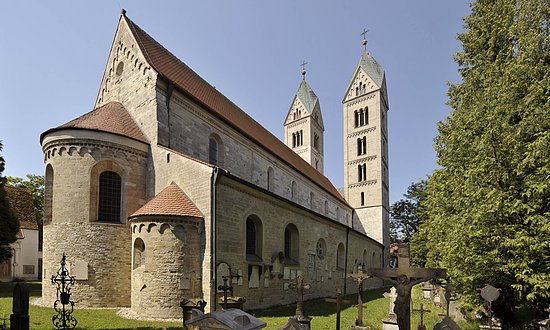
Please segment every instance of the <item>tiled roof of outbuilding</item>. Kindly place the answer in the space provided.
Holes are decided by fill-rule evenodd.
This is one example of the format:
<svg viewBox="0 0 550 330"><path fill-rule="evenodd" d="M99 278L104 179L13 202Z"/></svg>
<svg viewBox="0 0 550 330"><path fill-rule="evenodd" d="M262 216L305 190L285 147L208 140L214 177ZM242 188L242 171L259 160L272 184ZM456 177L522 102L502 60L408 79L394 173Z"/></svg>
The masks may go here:
<svg viewBox="0 0 550 330"><path fill-rule="evenodd" d="M342 202L347 203L328 179L299 156L276 137L237 106L207 82L138 26L123 14L122 18L126 21L147 61L161 77L173 83L184 93L189 97L202 105L216 116L289 165L305 176Z"/></svg>
<svg viewBox="0 0 550 330"><path fill-rule="evenodd" d="M32 192L28 188L11 186L4 186L6 193L10 206L16 214L19 220L21 229L31 229L38 230L36 211L33 204L32 196Z"/></svg>
<svg viewBox="0 0 550 330"><path fill-rule="evenodd" d="M109 102L83 115L56 128L51 129L41 134L41 141L46 134L54 131L71 128L92 130L110 133L127 137L144 143L149 144L148 140L144 134L128 112L120 102Z"/></svg>
<svg viewBox="0 0 550 330"><path fill-rule="evenodd" d="M193 217L204 218L204 216L196 206L177 184L173 183L165 188L152 199L128 218L132 218L142 216L166 216Z"/></svg>

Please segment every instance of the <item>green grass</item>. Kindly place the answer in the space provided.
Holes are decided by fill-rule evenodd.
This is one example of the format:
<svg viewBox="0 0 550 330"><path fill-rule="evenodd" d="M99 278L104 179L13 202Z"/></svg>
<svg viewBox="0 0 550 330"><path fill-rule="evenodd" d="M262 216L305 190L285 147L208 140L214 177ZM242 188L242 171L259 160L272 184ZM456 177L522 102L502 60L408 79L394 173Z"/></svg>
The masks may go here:
<svg viewBox="0 0 550 330"><path fill-rule="evenodd" d="M118 316L115 309L78 309L77 305L73 315L78 321L78 329L181 329L181 323L159 322L153 322L130 320ZM370 326L373 330L382 328L382 320L388 315L389 303L389 298L384 298L383 294L389 288L383 288L363 292L363 313L364 325ZM312 317L312 330L335 329L336 319L336 303L335 298L323 298L304 302L304 308L308 316ZM295 305L262 310L251 311L250 313L260 318L268 324L266 329L277 329L286 324L288 317L294 315ZM47 308L30 305L30 329L54 329L50 319L55 313L53 308ZM342 296L341 329L348 329L354 324L357 317L357 294ZM421 291L417 286L413 291L412 305L414 309L419 308L421 302L432 311L424 315L424 323L430 330L442 317L437 313L444 313L443 309L434 307L429 301L420 299ZM5 319L8 326L12 305L12 294L14 283L0 283L0 317ZM29 282L31 299L41 296L41 283ZM420 321L419 313L413 312L411 319L411 329L416 329ZM472 323L460 322L461 329L478 329L477 325ZM4 321L0 319L0 329Z"/></svg>

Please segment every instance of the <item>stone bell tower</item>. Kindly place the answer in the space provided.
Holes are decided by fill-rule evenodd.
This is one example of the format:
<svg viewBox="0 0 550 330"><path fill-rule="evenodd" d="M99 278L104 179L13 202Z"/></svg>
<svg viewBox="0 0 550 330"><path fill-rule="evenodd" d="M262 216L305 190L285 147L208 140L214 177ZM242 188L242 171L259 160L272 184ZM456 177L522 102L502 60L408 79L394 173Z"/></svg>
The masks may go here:
<svg viewBox="0 0 550 330"><path fill-rule="evenodd" d="M389 174L387 113L389 109L385 73L383 69L368 51L366 47L367 41L363 39L364 50L346 91L343 102L344 118L344 195L349 204L354 207L355 211L353 226L389 248Z"/></svg>
<svg viewBox="0 0 550 330"><path fill-rule="evenodd" d="M284 140L285 144L320 172L324 173L323 147L324 149L324 128L320 105L318 98L304 77L306 73L304 67L306 63L302 63L302 76L303 78L289 110L284 124L285 136Z"/></svg>

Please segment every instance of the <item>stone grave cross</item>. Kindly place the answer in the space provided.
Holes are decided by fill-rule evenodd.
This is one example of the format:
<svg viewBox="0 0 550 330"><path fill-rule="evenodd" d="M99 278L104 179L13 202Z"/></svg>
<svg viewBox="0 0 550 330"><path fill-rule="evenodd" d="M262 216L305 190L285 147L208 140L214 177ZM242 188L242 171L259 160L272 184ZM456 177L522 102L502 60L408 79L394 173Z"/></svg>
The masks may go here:
<svg viewBox="0 0 550 330"><path fill-rule="evenodd" d="M429 312L431 312L431 310L424 309L423 304L422 302L420 305L420 309L413 309L413 311L417 311L420 312L420 323L418 327L418 330L426 330L426 326L423 323L423 319L424 313Z"/></svg>
<svg viewBox="0 0 550 330"><path fill-rule="evenodd" d="M409 251L408 244L400 243L398 251L398 268L374 268L368 269L368 274L385 280L393 283L397 290L397 298L395 302L395 306L394 311L397 316L398 325L400 330L410 330L410 300L412 287L417 284L435 278L446 278L446 269L438 268L411 268L409 262Z"/></svg>
<svg viewBox="0 0 550 330"><path fill-rule="evenodd" d="M372 277L371 276L363 271L362 265L358 265L357 272L358 273L349 274L349 278L350 277L357 282L358 286L358 303L358 316L356 320L355 325L361 327L363 326L363 305L362 298L363 284L364 280L370 277Z"/></svg>
<svg viewBox="0 0 550 330"><path fill-rule="evenodd" d="M311 320L305 313L303 309L303 298L304 290L308 290L312 287L309 283L305 283L302 275L297 275L295 283L291 283L287 286L290 288L296 288L297 298L297 304L295 313L295 317L300 323L304 323Z"/></svg>

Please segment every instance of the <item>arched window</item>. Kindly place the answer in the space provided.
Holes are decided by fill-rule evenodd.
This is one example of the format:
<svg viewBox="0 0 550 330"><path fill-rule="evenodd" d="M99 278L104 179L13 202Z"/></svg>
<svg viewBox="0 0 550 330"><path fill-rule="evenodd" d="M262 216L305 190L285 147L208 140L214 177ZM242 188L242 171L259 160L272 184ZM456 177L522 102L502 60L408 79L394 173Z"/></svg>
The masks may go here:
<svg viewBox="0 0 550 330"><path fill-rule="evenodd" d="M219 157L218 143L215 138L211 136L209 139L209 163L217 166L219 159L218 155Z"/></svg>
<svg viewBox="0 0 550 330"><path fill-rule="evenodd" d="M363 126L364 124L364 113L363 109L360 109L359 113L360 121L360 126Z"/></svg>
<svg viewBox="0 0 550 330"><path fill-rule="evenodd" d="M315 160L315 168L318 169L319 169L318 166L319 166L319 162L316 158Z"/></svg>
<svg viewBox="0 0 550 330"><path fill-rule="evenodd" d="M105 171L100 174L99 179L99 192L98 215L98 220L106 222L120 222L121 208L121 195L122 181L120 175L111 171Z"/></svg>
<svg viewBox="0 0 550 330"><path fill-rule="evenodd" d="M294 181L292 181L291 186L291 199L293 200L297 197L296 194L296 182Z"/></svg>
<svg viewBox="0 0 550 330"><path fill-rule="evenodd" d="M355 96L358 96L359 94L359 87L356 87L355 92Z"/></svg>
<svg viewBox="0 0 550 330"><path fill-rule="evenodd" d="M363 164L362 167L362 174L363 180L366 180L366 164Z"/></svg>
<svg viewBox="0 0 550 330"><path fill-rule="evenodd" d="M336 260L337 268L341 270L343 270L345 267L345 248L343 243L339 243L338 247L337 248Z"/></svg>
<svg viewBox="0 0 550 330"><path fill-rule="evenodd" d="M361 138L357 138L357 154L358 156L362 154L362 142Z"/></svg>
<svg viewBox="0 0 550 330"><path fill-rule="evenodd" d="M284 236L284 246L285 264L290 265L295 264L293 265L299 264L299 234L297 229L294 224L288 224L285 229Z"/></svg>
<svg viewBox="0 0 550 330"><path fill-rule="evenodd" d="M300 130L300 145L303 145L303 132L304 131Z"/></svg>
<svg viewBox="0 0 550 330"><path fill-rule="evenodd" d="M267 190L271 190L270 191L273 189L274 171L272 167L269 167L267 171Z"/></svg>
<svg viewBox="0 0 550 330"><path fill-rule="evenodd" d="M319 149L319 137L315 132L314 134L314 147L317 149Z"/></svg>
<svg viewBox="0 0 550 330"><path fill-rule="evenodd" d="M323 259L324 259L326 252L326 243L324 239L322 238L320 238L317 243L316 246L316 253L318 258L322 260Z"/></svg>
<svg viewBox="0 0 550 330"><path fill-rule="evenodd" d="M262 260L262 239L263 235L262 230L262 223L260 219L256 215L252 215L246 218L246 258L248 261L261 262Z"/></svg>
<svg viewBox="0 0 550 330"><path fill-rule="evenodd" d="M45 181L44 200L45 204L44 213L44 222L49 222L52 220L53 198L53 193L54 173L52 165L48 164L46 167L45 176Z"/></svg>
<svg viewBox="0 0 550 330"><path fill-rule="evenodd" d="M366 107L364 111L364 117L365 125L368 125L369 123L369 118L368 107Z"/></svg>
<svg viewBox="0 0 550 330"><path fill-rule="evenodd" d="M359 164L358 167L358 182L364 181L363 180L363 176L362 165Z"/></svg>
<svg viewBox="0 0 550 330"><path fill-rule="evenodd" d="M365 135L362 139L362 154L366 154L367 153L366 142L366 138Z"/></svg>
<svg viewBox="0 0 550 330"><path fill-rule="evenodd" d="M135 269L145 264L145 246L144 241L140 238L136 238L134 242L133 257L133 269Z"/></svg>
<svg viewBox="0 0 550 330"><path fill-rule="evenodd" d="M363 253L362 259L364 270L366 266L367 268L368 254L366 248L363 252ZM373 266L372 264L371 267Z"/></svg>
<svg viewBox="0 0 550 330"><path fill-rule="evenodd" d="M354 113L354 127L357 128L359 123L359 114L357 110L355 110Z"/></svg>

